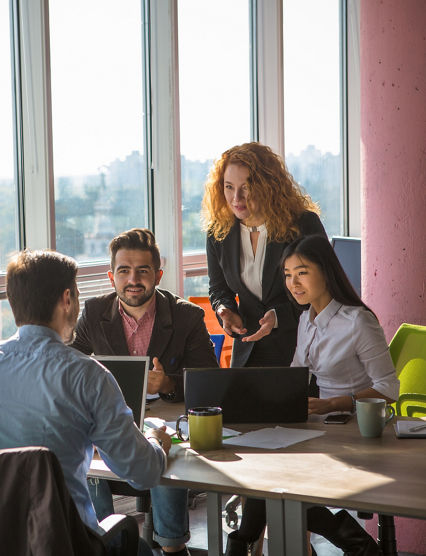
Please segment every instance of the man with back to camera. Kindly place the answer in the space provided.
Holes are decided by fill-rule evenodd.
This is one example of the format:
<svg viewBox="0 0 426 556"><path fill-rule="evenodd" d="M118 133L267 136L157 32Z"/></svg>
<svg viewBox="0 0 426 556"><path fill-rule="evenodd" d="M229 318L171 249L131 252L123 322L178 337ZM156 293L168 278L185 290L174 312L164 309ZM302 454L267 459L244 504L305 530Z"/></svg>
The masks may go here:
<svg viewBox="0 0 426 556"><path fill-rule="evenodd" d="M107 273L116 292L87 300L78 324L73 347L87 354L104 355L148 355L152 366L148 378L148 393L158 395L167 401L181 401L183 397L183 367L217 367L217 362L212 344L204 322L204 311L199 307L165 290L157 288L162 276L160 252L154 236L148 229L134 228L118 235L110 242L111 270ZM164 554L172 553L176 556L188 555L185 543L190 539L187 503L187 489L156 487L151 492L154 527L154 539L161 545ZM103 481L95 488L90 488L99 518L113 512L112 499L107 483Z"/></svg>
<svg viewBox="0 0 426 556"><path fill-rule="evenodd" d="M18 328L14 336L0 343L0 405L2 409L0 424L0 449L28 446L46 446L55 453L61 464L69 491L85 524L97 531L99 527L89 493L86 478L95 445L108 466L118 475L136 488L148 488L157 484L166 465L166 455L170 449L171 439L162 429L150 430L145 437L134 425L132 411L127 407L119 387L111 373L95 360L65 345L72 339L79 311L79 294L76 283L77 265L73 259L52 251L26 251L17 254L7 267L7 294ZM150 548L141 539L139 556L153 555Z"/></svg>

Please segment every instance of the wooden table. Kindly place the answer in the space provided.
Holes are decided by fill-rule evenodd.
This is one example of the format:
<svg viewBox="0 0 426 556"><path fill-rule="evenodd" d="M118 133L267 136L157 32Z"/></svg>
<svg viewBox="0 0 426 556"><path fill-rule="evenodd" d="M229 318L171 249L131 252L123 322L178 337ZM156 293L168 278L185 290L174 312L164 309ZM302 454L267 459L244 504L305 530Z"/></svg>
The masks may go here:
<svg viewBox="0 0 426 556"><path fill-rule="evenodd" d="M392 424L388 424L381 438L367 439L360 436L355 418L345 425L324 425L321 418L315 416L308 423L282 426L294 428L307 428L326 431L325 435L278 450L265 450L243 447L226 446L220 450L198 454L190 449L187 443L173 445L169 456L167 469L160 484L207 491L208 532L209 556L222 555L221 512L220 494L237 494L257 498L265 498L267 503L268 539L269 554L276 556L281 555L302 556L306 555L306 510L310 505L315 504L417 518L426 518L426 439L396 439ZM175 417L182 410L182 406L156 402L155 413L159 414L164 409L166 413L173 412ZM112 474L101 461L90 470L94 476L113 478ZM238 430L252 430L261 426L239 425ZM166 420L171 420L171 415L164 414Z"/></svg>

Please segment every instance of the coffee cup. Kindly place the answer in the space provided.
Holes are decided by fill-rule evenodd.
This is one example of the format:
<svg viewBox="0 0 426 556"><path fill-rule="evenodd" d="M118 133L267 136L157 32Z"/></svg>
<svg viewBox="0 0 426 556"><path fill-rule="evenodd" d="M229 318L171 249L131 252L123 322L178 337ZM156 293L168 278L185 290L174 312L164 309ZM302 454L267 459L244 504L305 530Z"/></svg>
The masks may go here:
<svg viewBox="0 0 426 556"><path fill-rule="evenodd" d="M197 408L188 409L188 413L179 417L176 422L176 430L178 438L185 442L189 440L191 448L197 451L204 451L220 449L222 446L222 409L219 407L195 407ZM181 428L181 423L188 422L188 434L186 437Z"/></svg>
<svg viewBox="0 0 426 556"><path fill-rule="evenodd" d="M390 421L395 414L395 411L393 407L387 404L385 400L377 398L362 398L356 400L356 407L357 419L360 432L363 437L372 438L380 437L387 422Z"/></svg>

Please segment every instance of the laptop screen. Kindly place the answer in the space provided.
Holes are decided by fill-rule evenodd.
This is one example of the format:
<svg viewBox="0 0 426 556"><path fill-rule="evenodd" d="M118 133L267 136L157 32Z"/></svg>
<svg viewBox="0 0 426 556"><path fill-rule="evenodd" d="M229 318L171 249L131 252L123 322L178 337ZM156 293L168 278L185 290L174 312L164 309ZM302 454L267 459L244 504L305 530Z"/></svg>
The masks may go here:
<svg viewBox="0 0 426 556"><path fill-rule="evenodd" d="M143 429L143 422L145 414L145 408L149 362L149 356L92 356L97 360L101 362L114 376L122 392L126 403L133 412L134 421L141 430Z"/></svg>
<svg viewBox="0 0 426 556"><path fill-rule="evenodd" d="M185 369L184 376L185 409L203 406L218 406L222 408L224 423L279 423L302 422L307 421L307 407L309 372L307 367L243 367L245 368Z"/></svg>

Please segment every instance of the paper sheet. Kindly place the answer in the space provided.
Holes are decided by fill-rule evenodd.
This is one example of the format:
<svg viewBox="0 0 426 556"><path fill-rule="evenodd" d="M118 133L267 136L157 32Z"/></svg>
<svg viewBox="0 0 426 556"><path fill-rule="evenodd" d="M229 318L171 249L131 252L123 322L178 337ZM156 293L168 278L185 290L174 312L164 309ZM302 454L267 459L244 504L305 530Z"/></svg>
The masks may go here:
<svg viewBox="0 0 426 556"><path fill-rule="evenodd" d="M404 438L426 438L426 421L418 420L399 420L394 426L395 432L397 437ZM415 431L409 430L421 426L424 425L424 428Z"/></svg>
<svg viewBox="0 0 426 556"><path fill-rule="evenodd" d="M243 434L237 437L224 440L222 444L244 446L268 449L277 449L289 446L296 443L300 442L323 435L326 431L320 431L304 429L293 429L277 426L273 428L265 428Z"/></svg>

